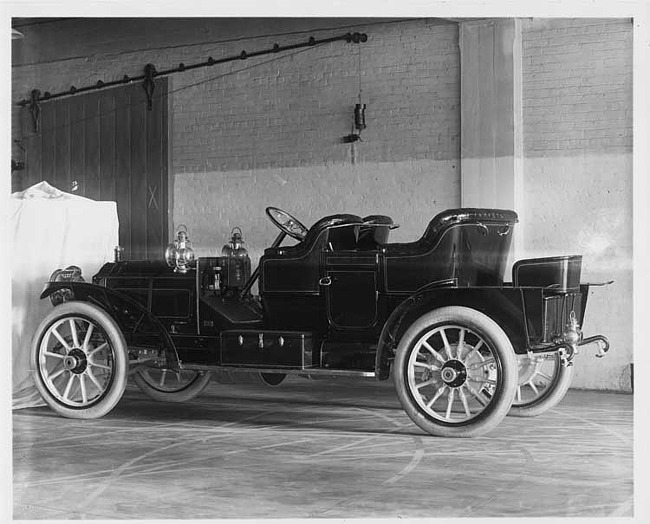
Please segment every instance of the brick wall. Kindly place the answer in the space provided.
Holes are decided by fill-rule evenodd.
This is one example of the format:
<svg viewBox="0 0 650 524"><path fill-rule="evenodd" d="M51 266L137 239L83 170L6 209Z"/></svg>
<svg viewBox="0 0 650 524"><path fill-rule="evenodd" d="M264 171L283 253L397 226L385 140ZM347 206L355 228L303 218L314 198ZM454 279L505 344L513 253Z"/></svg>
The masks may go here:
<svg viewBox="0 0 650 524"><path fill-rule="evenodd" d="M189 87L216 74L212 69L174 77L175 150L174 160L177 171L220 171L347 163L351 162L351 148L341 143L341 138L351 132L354 105L357 101L361 81L362 102L367 104L367 130L362 133L364 142L356 147L356 162L391 162L416 159L448 160L458 158L458 93L459 79L457 29L455 25L434 25L424 21L355 28L368 33L370 41L360 45L337 43L297 51L278 57L262 57L255 60L263 66L251 67L257 62L235 63L227 69L234 70L247 66L248 70ZM273 44L273 39L257 39L252 46L267 49ZM242 43L224 47L222 53L227 56L238 53ZM289 42L304 41L305 35L290 37Z"/></svg>
<svg viewBox="0 0 650 524"><path fill-rule="evenodd" d="M323 38L352 31L366 31L370 38L366 44L335 43L229 63L172 76L174 172L218 171L350 162L350 148L340 142L350 132L361 79L362 101L367 104L367 129L354 160L358 162L392 162L407 159L457 159L459 126L458 97L459 77L457 25L426 20L357 24L351 27L346 19L316 22L309 20L214 20L210 23L204 20L169 26L170 42L161 41L158 22L147 20L131 21L121 28L112 21L93 21L92 34L86 29L76 38L79 22L67 21L27 30L25 39L14 44L28 49L14 53L13 84L14 99L27 98L32 87L51 92L88 84L141 74L143 66L150 61L160 70L207 59L237 55L244 49L251 51L306 41L309 36ZM203 45L195 43L199 38L207 41L214 39L220 42ZM60 45L64 56L53 55L52 49ZM106 39L107 31L116 34L113 40Z"/></svg>
<svg viewBox="0 0 650 524"><path fill-rule="evenodd" d="M583 255L583 282L616 281L609 286L591 288L584 328L587 333L602 333L609 337L612 347L607 359L594 359L594 349L586 349L579 355L573 385L579 387L630 391L631 387L630 364L633 360L633 282L632 277L633 237L632 193L633 189L632 154L632 24L629 19L606 20L592 19L534 19L523 22L523 89L525 205L527 219L523 225L526 256L543 256L574 253Z"/></svg>
<svg viewBox="0 0 650 524"><path fill-rule="evenodd" d="M544 19L524 22L523 37L524 98L523 105L525 118L524 141L526 156L592 152L603 153L630 153L632 146L632 24L629 19L604 20L597 19Z"/></svg>

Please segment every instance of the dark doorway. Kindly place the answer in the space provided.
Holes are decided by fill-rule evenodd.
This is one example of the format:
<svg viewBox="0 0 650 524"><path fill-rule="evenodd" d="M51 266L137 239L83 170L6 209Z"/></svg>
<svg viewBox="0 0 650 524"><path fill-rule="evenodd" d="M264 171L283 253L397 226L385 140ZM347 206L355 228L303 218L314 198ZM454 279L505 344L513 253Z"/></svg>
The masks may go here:
<svg viewBox="0 0 650 524"><path fill-rule="evenodd" d="M25 153L25 169L17 189L22 189L43 180L61 190L96 200L116 201L119 220L119 238L126 259L161 259L168 240L168 217L169 195L168 172L168 100L167 79L161 78L156 80L156 93L151 110L147 110L146 95L141 85L136 84L45 102L41 105L39 133L35 136L30 113L25 108L22 119Z"/></svg>

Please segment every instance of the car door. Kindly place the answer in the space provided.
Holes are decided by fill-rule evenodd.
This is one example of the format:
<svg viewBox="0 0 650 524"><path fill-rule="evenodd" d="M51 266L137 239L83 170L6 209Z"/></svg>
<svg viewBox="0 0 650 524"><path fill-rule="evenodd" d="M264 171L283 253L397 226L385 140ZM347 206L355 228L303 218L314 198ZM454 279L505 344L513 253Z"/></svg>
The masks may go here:
<svg viewBox="0 0 650 524"><path fill-rule="evenodd" d="M378 283L379 257L378 253L362 253L354 251L345 251L329 252L325 251L323 255L323 262L320 283L324 299L328 323L333 330L361 330L370 328L377 323L378 311Z"/></svg>

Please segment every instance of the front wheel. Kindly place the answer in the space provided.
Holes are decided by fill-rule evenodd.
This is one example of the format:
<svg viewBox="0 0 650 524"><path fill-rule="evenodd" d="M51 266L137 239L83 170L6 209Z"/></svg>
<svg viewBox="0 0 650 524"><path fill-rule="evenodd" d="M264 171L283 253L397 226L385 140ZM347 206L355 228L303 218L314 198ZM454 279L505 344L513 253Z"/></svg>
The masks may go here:
<svg viewBox="0 0 650 524"><path fill-rule="evenodd" d="M70 301L57 306L45 317L38 327L32 343L31 354L33 374L36 386L46 403L58 414L70 418L89 419L101 417L111 411L123 395L127 382L129 361L126 343L118 325L103 309L86 302Z"/></svg>
<svg viewBox="0 0 650 524"><path fill-rule="evenodd" d="M556 352L550 355L539 355L535 356L521 355L517 356L519 374L517 390L513 403L508 415L522 417L534 417L546 412L557 405L564 397L571 383L573 374L573 366L568 366L562 363L560 354Z"/></svg>
<svg viewBox="0 0 650 524"><path fill-rule="evenodd" d="M146 395L155 400L165 402L183 402L191 400L197 396L209 385L211 378L211 372L202 372L191 370L182 370L178 372L166 369L149 368L145 367L137 370L133 375L133 381Z"/></svg>
<svg viewBox="0 0 650 524"><path fill-rule="evenodd" d="M408 328L399 342L394 363L393 377L397 395L402 406L413 421L422 429L433 435L445 437L472 437L482 435L495 428L509 411L517 386L517 362L510 340L501 328L491 319L481 312L463 306L452 306L438 309L423 315Z"/></svg>

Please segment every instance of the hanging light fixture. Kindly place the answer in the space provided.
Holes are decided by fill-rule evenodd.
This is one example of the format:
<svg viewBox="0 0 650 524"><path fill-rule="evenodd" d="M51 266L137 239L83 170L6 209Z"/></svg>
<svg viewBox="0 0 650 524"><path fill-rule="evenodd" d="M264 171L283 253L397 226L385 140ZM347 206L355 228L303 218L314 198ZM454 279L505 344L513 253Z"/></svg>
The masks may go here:
<svg viewBox="0 0 650 524"><path fill-rule="evenodd" d="M354 110L354 128L352 133L344 137L344 142L349 143L355 142L361 140L361 131L367 128L365 114L366 108L366 104L362 102L361 70L361 58L360 47L358 53L358 101L355 105Z"/></svg>
<svg viewBox="0 0 650 524"><path fill-rule="evenodd" d="M355 105L354 115L355 117L355 128L359 131L359 135L362 130L366 128L365 115L366 104L360 102Z"/></svg>

